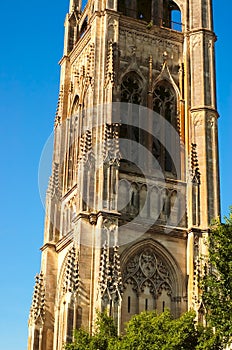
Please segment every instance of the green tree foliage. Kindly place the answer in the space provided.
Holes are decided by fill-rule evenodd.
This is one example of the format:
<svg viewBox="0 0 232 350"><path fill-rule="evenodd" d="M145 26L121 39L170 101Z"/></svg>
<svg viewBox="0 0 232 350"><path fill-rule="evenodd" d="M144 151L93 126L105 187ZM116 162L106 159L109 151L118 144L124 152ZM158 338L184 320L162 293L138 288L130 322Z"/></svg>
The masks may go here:
<svg viewBox="0 0 232 350"><path fill-rule="evenodd" d="M98 315L97 324L97 328L95 334L91 337L85 332L81 330L75 331L75 341L71 344L67 344L65 348L67 350L117 350L205 350L217 350L222 349L211 329L202 327L196 327L194 320L195 316L195 312L187 312L178 319L173 319L169 311L167 310L159 316L155 311L149 312L144 312L138 315L133 316L127 325L124 336L117 337L116 329L113 320L105 314Z"/></svg>
<svg viewBox="0 0 232 350"><path fill-rule="evenodd" d="M121 347L116 348L122 350L173 350L219 350L220 346L212 331L208 328L198 327L195 324L195 314L193 311L187 312L177 319L173 319L169 311L167 309L165 312L159 315L155 311L142 313L133 317L127 325L125 336L121 339Z"/></svg>
<svg viewBox="0 0 232 350"><path fill-rule="evenodd" d="M203 301L207 311L207 320L209 325L215 327L217 334L225 344L232 342L232 209L231 207L229 217L225 219L225 224L220 223L219 220L214 223L209 238L209 268L206 269L206 274L202 282L203 294Z"/></svg>
<svg viewBox="0 0 232 350"><path fill-rule="evenodd" d="M73 343L65 344L65 350L107 350L109 347L109 343L113 344L117 339L117 330L115 325L113 319L105 313L101 313L103 314L98 313L96 323L96 330L93 336L90 336L89 333L84 330L80 329L74 331L74 339Z"/></svg>
<svg viewBox="0 0 232 350"><path fill-rule="evenodd" d="M65 349L68 350L89 350L90 348L91 337L90 337L89 333L81 329L74 331L74 341L73 343L69 343L65 345Z"/></svg>

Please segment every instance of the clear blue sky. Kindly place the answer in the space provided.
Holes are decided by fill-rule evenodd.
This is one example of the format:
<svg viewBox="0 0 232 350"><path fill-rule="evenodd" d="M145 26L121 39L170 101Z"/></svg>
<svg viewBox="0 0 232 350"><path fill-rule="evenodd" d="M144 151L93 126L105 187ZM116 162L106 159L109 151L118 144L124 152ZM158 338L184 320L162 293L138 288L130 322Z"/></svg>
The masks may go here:
<svg viewBox="0 0 232 350"><path fill-rule="evenodd" d="M38 188L38 165L43 146L52 131L57 101L59 77L59 69L58 62L62 55L63 45L63 24L65 15L68 9L68 0L57 1L53 0L47 1L24 0L23 2L14 0L1 2L1 25L0 88L0 99L1 133L0 142L1 164L0 182L1 186L1 205L0 240L1 244L0 259L0 349L9 350L25 350L27 342L27 325L28 315L34 283L34 275L40 270L40 255L39 248L42 244L43 234L44 211L40 198ZM228 208L232 203L232 193L230 180L232 140L232 111L231 40L231 4L229 0L220 1L215 0L215 30L218 36L217 51L217 70L218 104L221 117L219 121L222 211L223 215L228 214Z"/></svg>

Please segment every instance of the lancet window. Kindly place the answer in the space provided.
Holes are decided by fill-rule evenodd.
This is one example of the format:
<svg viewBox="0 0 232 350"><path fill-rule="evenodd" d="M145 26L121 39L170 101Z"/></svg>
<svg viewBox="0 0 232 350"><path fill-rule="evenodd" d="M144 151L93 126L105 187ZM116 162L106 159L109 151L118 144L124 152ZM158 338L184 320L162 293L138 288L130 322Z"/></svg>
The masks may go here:
<svg viewBox="0 0 232 350"><path fill-rule="evenodd" d="M162 169L167 172L171 173L176 176L176 172L175 165L171 157L170 152L175 146L176 138L175 140L175 135L177 128L177 100L175 91L169 83L165 81L163 81L156 85L153 94L153 110L157 113L164 118L162 124L163 124L159 141L155 139L153 141L152 152L158 161Z"/></svg>

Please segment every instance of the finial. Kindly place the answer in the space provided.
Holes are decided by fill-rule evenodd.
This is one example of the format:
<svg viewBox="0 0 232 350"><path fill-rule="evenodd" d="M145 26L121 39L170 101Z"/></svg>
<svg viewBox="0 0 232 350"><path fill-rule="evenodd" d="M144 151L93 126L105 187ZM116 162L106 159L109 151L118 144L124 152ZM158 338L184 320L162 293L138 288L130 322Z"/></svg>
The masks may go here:
<svg viewBox="0 0 232 350"><path fill-rule="evenodd" d="M165 51L163 52L163 56L164 64L166 62L168 58L168 54L167 51Z"/></svg>

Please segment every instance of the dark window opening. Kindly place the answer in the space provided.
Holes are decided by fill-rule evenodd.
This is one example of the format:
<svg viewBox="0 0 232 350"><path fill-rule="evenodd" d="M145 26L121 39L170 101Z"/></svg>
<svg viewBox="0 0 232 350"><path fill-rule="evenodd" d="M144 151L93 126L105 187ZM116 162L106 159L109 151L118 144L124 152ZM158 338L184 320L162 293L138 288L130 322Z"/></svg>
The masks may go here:
<svg viewBox="0 0 232 350"><path fill-rule="evenodd" d="M73 331L73 325L74 315L74 311L72 307L71 306L68 310L67 321L67 333L66 340L67 342L71 342L72 341Z"/></svg>
<svg viewBox="0 0 232 350"><path fill-rule="evenodd" d="M138 1L126 0L119 0L118 3L118 11L127 16L130 17L143 20L147 22L151 20L151 2L150 0L144 1L136 0Z"/></svg>
<svg viewBox="0 0 232 350"><path fill-rule="evenodd" d="M163 301L163 306L162 304L163 313L165 310L165 301Z"/></svg>
<svg viewBox="0 0 232 350"><path fill-rule="evenodd" d="M181 16L181 12L177 4L172 0L164 0L161 2L158 0L147 0L143 1L139 0L118 0L118 11L124 15L130 17L150 22L155 25L166 27L178 31L182 31Z"/></svg>
<svg viewBox="0 0 232 350"><path fill-rule="evenodd" d="M80 38L83 36L87 29L88 23L88 17L86 17L81 27L80 32Z"/></svg>
<svg viewBox="0 0 232 350"><path fill-rule="evenodd" d="M137 18L143 20L147 21L148 23L151 19L151 1L137 1Z"/></svg>
<svg viewBox="0 0 232 350"><path fill-rule="evenodd" d="M131 309L131 299L129 295L128 297L128 313L130 313Z"/></svg>
<svg viewBox="0 0 232 350"><path fill-rule="evenodd" d="M82 324L82 308L79 306L78 305L77 312L77 318L75 328L80 329Z"/></svg>
<svg viewBox="0 0 232 350"><path fill-rule="evenodd" d="M145 311L149 310L148 309L148 299L146 297L145 302Z"/></svg>

